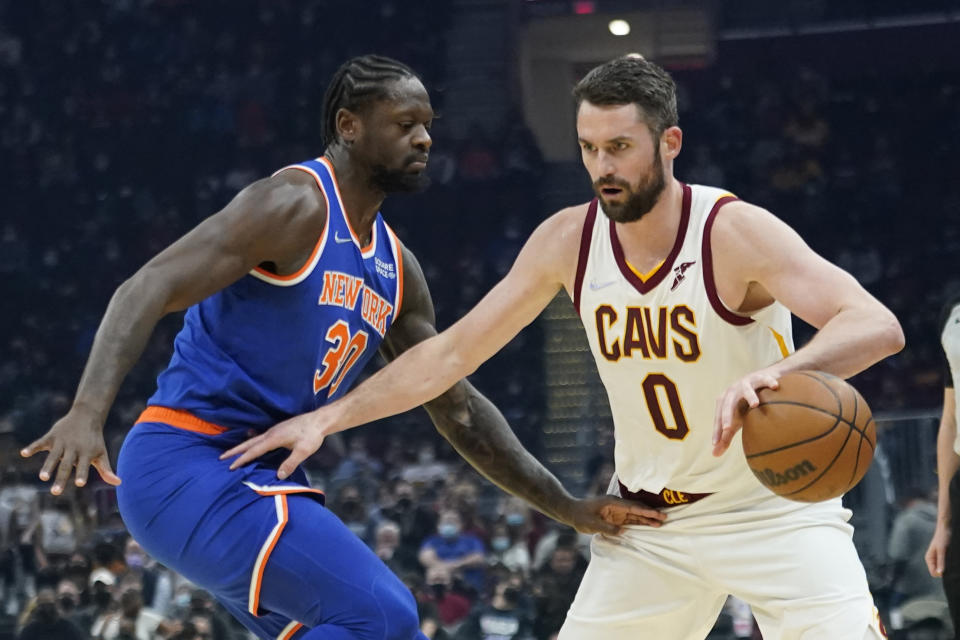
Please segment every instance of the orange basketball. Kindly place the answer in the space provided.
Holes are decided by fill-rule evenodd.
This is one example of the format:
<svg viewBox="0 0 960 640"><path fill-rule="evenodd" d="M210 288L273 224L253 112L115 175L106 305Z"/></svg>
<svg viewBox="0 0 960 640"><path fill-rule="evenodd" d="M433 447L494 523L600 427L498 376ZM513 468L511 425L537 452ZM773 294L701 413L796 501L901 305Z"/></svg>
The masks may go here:
<svg viewBox="0 0 960 640"><path fill-rule="evenodd" d="M763 389L758 392L761 405L747 411L743 419L742 440L747 462L756 477L774 493L789 499L804 502L822 501L844 494L861 480L871 463L876 442L876 428L870 409L858 391L843 379L818 371L798 371L781 376L778 390Z"/></svg>

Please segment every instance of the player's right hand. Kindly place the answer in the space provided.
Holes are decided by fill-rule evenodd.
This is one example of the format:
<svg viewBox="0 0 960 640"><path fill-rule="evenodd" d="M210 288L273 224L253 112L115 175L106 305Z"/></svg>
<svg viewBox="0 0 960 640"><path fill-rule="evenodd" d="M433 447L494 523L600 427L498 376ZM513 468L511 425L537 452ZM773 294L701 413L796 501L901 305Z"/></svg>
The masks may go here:
<svg viewBox="0 0 960 640"><path fill-rule="evenodd" d="M40 479L45 482L55 477L50 493L58 495L63 491L72 471L76 469L75 485L79 487L86 485L90 466L94 467L105 482L115 486L120 484L121 480L112 470L107 453L102 431L102 422L80 409L73 407L68 414L55 423L46 434L21 450L22 457L29 457L41 451L49 452L39 474Z"/></svg>
<svg viewBox="0 0 960 640"><path fill-rule="evenodd" d="M931 541L925 554L925 559L928 570L933 577L942 577L945 566L945 561L946 549L950 539L950 530L945 524L938 523Z"/></svg>
<svg viewBox="0 0 960 640"><path fill-rule="evenodd" d="M562 520L583 534L601 533L611 535L619 534L624 526L639 525L659 527L667 516L662 512L634 501L627 500L614 496L601 496L574 500L572 507Z"/></svg>
<svg viewBox="0 0 960 640"><path fill-rule="evenodd" d="M300 415L279 423L263 433L246 441L220 455L221 460L240 455L229 465L232 471L275 449L282 448L291 449L291 453L278 468L277 477L281 480L286 478L307 458L318 450L324 439L323 431L316 427L317 419L314 412Z"/></svg>

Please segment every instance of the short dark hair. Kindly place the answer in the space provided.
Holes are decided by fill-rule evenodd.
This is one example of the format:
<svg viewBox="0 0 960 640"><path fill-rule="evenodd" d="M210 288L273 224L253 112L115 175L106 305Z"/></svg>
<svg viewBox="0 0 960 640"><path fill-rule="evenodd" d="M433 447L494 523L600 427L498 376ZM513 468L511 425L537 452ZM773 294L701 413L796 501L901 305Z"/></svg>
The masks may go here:
<svg viewBox="0 0 960 640"><path fill-rule="evenodd" d="M654 136L659 137L667 128L678 125L676 86L670 75L661 67L641 57L635 56L624 56L610 61L593 69L577 83L573 90L578 110L583 101L597 105L610 106L636 104L642 117L650 128Z"/></svg>
<svg viewBox="0 0 960 640"><path fill-rule="evenodd" d="M373 102L390 97L387 83L409 77L420 78L413 70L403 63L388 57L371 54L353 58L344 63L335 73L325 93L323 104L323 132L324 143L328 145L337 141L336 118L338 110L342 108L357 112Z"/></svg>

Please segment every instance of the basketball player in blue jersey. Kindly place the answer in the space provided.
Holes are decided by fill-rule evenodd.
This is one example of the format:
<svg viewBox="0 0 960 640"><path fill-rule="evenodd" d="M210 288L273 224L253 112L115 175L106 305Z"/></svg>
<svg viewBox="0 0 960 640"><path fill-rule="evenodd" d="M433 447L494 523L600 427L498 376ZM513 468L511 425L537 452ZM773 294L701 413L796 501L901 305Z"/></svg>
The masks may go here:
<svg viewBox="0 0 960 640"><path fill-rule="evenodd" d="M846 273L814 253L794 231L770 213L713 186L683 184L672 172L682 145L673 80L661 67L637 57L624 57L594 68L576 86L577 130L583 160L597 198L559 211L534 230L509 273L474 309L445 332L414 347L342 399L278 425L225 453L238 469L279 447L293 450L279 468L285 473L321 444L326 435L410 408L427 400L479 366L540 313L562 288L568 291L586 332L614 416L616 477L610 491L670 514L660 527L627 526L619 536L594 535L590 563L559 635L559 640L705 639L730 593L750 603L764 637L782 640L877 640L883 634L840 498L810 505L783 499L762 486L747 466L738 432L742 408L758 404L756 389L777 386L779 376L794 370L819 369L847 378L903 347L903 335L895 316ZM792 350L791 311L819 330L806 346Z"/></svg>
<svg viewBox="0 0 960 640"><path fill-rule="evenodd" d="M59 494L75 468L77 486L86 484L90 464L116 489L121 515L134 538L155 558L213 593L234 616L261 638L401 640L421 638L412 594L363 543L323 506L323 494L309 487L302 469L277 469L284 456L269 456L236 472L220 456L248 435L341 397L377 349L389 360L435 333L432 302L419 264L388 227L378 212L386 193L423 188L433 114L426 88L406 65L384 57L366 56L349 60L335 74L324 99L324 135L328 145L323 157L287 167L245 188L233 201L151 260L115 292L99 328L71 410L22 455L50 451L39 475ZM501 487L525 499L547 515L587 532L614 532L628 522L659 523L662 517L652 509L615 498L576 500L519 443L496 408L463 380L425 406L438 429L472 465ZM187 309L170 364L158 379L158 389L123 444L115 475L105 452L102 427L122 379L139 356L162 315Z"/></svg>

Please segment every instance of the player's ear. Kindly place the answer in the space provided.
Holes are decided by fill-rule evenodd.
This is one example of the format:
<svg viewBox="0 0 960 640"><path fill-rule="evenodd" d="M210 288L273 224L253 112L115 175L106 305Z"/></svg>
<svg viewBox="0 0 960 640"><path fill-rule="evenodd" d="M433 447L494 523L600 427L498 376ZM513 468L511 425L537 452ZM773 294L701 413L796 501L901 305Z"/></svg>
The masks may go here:
<svg viewBox="0 0 960 640"><path fill-rule="evenodd" d="M340 138L346 144L352 144L357 138L362 126L360 117L355 113L345 108L341 108L337 111L336 118L336 127Z"/></svg>
<svg viewBox="0 0 960 640"><path fill-rule="evenodd" d="M678 156L682 147L682 130L677 126L670 126L661 134L660 141L660 151L663 155L665 159L673 159Z"/></svg>

